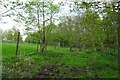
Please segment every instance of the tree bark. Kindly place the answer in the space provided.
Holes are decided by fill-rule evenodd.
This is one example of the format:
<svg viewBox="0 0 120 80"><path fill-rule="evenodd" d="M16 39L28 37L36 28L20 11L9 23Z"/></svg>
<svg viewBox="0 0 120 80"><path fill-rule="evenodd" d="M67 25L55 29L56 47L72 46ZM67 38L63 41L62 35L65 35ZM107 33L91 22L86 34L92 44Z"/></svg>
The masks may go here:
<svg viewBox="0 0 120 80"><path fill-rule="evenodd" d="M42 5L43 9L43 14L42 12L43 20L43 35L42 33L43 37L41 40L41 42L40 51L41 53L44 52L46 45L46 34L45 25L45 21L44 8L44 0L43 1L43 7Z"/></svg>

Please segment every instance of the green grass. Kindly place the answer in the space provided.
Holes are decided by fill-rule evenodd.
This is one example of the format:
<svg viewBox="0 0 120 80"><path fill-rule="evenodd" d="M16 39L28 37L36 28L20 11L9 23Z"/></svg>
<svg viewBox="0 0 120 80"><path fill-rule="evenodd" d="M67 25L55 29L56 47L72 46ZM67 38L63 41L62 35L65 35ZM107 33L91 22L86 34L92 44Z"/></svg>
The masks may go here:
<svg viewBox="0 0 120 80"><path fill-rule="evenodd" d="M33 44L30 44L26 43L20 44L18 56L18 58L15 58L15 50L16 44L14 43L2 43L2 47L3 67L3 73L2 71L3 77L24 77L29 77L31 78L36 76L44 68L50 68L50 66L56 67L55 69L59 71L58 73L50 72L54 74L50 77L58 77L58 76L66 78L74 77L75 78L93 78L97 77L95 75L99 76L101 78L117 78L118 76L118 61L117 56L112 56L105 53L101 52L96 53L96 60L94 60L94 55L92 52L86 53L84 52L86 51L80 52L71 52L70 53L69 48L59 48L55 49L54 47L48 46L47 50L43 53L45 54L37 53L36 54L36 49L37 45ZM44 70L43 74L45 72ZM113 53L114 55L114 52Z"/></svg>

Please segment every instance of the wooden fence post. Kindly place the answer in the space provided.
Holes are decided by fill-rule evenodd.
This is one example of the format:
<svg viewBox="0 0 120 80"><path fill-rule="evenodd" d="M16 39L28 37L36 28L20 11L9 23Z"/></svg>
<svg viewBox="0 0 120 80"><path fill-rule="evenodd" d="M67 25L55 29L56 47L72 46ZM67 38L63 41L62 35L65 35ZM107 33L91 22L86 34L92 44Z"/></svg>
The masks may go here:
<svg viewBox="0 0 120 80"><path fill-rule="evenodd" d="M19 41L20 33L19 31L18 34L16 46L16 57L17 57L19 45Z"/></svg>

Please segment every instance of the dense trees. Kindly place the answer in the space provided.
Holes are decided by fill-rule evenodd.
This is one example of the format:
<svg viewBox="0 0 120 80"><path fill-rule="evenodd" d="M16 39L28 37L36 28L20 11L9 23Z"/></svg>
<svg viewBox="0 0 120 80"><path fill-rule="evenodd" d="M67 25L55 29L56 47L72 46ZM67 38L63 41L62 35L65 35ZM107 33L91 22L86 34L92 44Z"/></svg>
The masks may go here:
<svg viewBox="0 0 120 80"><path fill-rule="evenodd" d="M47 45L54 45L54 43L57 43L61 45L61 46L70 47L70 50L72 50L72 48L77 48L80 50L92 50L96 52L98 50L104 51L108 51L109 49L113 49L115 50L117 48L118 40L117 30L119 25L118 19L119 15L118 8L118 3L116 2L88 2L72 1L74 2L65 1L61 3L58 5L53 4L53 0L49 1L39 0L41 1L36 0L32 0L25 3L19 1L15 3L14 1L13 5L16 6L14 5L21 6L18 8L22 11L18 11L17 16L18 17L15 21L21 22L25 24L27 32L27 37L25 41L31 43L36 43L40 45L40 52L43 52L45 49ZM68 5L70 9L69 10L69 15L61 14L61 7L65 5ZM6 36L9 36L6 38L10 39L13 39L12 35L16 36L16 31L14 28L13 31L8 31ZM59 20L57 25L56 26L55 21L56 19L55 14L60 14L57 16L57 20ZM16 11L18 10L16 9L15 9ZM16 41L15 37L14 38Z"/></svg>
<svg viewBox="0 0 120 80"><path fill-rule="evenodd" d="M102 3L102 5L101 5L99 1L99 3L90 3L84 2L78 5L74 4L78 7L76 7L74 10L74 13L77 13L79 14L76 16L68 16L62 20L61 21L57 26L53 25L49 26L54 28L52 30L50 33L48 30L47 38L48 38L47 42L50 44L52 42L60 42L61 46L63 45L65 46L69 46L71 50L73 46L74 47L81 49L87 50L89 49L94 51L99 50L103 51L113 48L111 49L116 49L117 43L117 37L118 39L117 33L117 29L119 25L118 24L118 16L119 16L117 11L115 11L113 6L117 3L113 2L109 3ZM80 15L79 12L80 14L79 10L76 11L75 9L79 8L81 7L85 9L85 11L81 13L85 13ZM100 13L99 10L101 9L105 10ZM101 6L101 8L99 8L98 6ZM93 8L95 9L92 9Z"/></svg>

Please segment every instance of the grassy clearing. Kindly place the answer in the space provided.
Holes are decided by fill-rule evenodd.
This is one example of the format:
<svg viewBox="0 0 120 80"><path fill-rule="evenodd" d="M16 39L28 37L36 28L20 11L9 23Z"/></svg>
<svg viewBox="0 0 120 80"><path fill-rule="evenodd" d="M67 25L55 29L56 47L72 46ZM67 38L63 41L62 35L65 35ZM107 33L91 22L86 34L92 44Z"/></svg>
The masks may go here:
<svg viewBox="0 0 120 80"><path fill-rule="evenodd" d="M27 44L25 43L20 45L19 54L18 53L18 58L15 58L15 46L17 46L13 43L2 43L2 47L3 65L3 78L8 77L19 77L23 78L27 77L31 78L36 77L42 78L47 77L57 77L72 78L70 77L79 78L94 78L98 77L103 78L117 78L118 76L118 62L117 55L110 55L100 52L99 51L96 55L96 60L92 60L94 59L93 56L94 56L92 52L88 53L82 52L76 53L70 52L68 48L60 48L54 49L56 48L52 47L49 46L47 50L44 54L36 53L36 45L34 44ZM115 54L115 52L114 52L111 54ZM93 62L94 61L96 62Z"/></svg>

